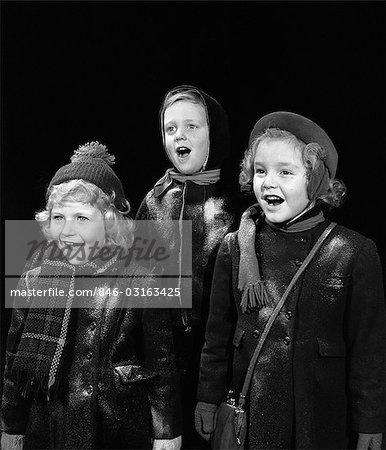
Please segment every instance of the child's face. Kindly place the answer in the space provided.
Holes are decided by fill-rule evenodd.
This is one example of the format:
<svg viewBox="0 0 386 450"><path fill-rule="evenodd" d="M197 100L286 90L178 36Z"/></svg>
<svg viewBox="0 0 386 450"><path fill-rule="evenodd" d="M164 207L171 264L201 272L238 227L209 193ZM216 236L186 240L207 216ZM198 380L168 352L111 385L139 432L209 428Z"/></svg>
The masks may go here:
<svg viewBox="0 0 386 450"><path fill-rule="evenodd" d="M205 108L201 105L182 100L176 102L166 109L164 115L164 132L166 149L174 165L178 171L184 174L191 174L200 170L204 165L209 149L209 127L207 122Z"/></svg>
<svg viewBox="0 0 386 450"><path fill-rule="evenodd" d="M55 204L51 210L50 229L51 237L58 241L59 246L63 251L67 259L71 264L78 265L86 263L104 244L105 240L105 227L103 215L99 209L88 203L84 203L72 201L68 201L60 204Z"/></svg>
<svg viewBox="0 0 386 450"><path fill-rule="evenodd" d="M309 203L307 192L307 184L306 169L303 164L301 157L301 151L289 143L275 140L266 140L259 143L255 156L254 163L254 170L253 187L256 197L268 220L274 223L279 223L287 221L296 216L306 208Z"/></svg>

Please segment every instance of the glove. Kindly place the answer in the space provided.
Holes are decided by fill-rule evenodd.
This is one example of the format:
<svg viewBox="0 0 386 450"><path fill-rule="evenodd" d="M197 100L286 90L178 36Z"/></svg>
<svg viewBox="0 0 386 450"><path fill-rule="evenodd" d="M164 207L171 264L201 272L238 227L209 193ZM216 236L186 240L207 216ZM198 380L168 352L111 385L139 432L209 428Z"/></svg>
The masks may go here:
<svg viewBox="0 0 386 450"><path fill-rule="evenodd" d="M183 437L179 436L173 439L154 439L152 450L180 450L182 438Z"/></svg>
<svg viewBox="0 0 386 450"><path fill-rule="evenodd" d="M1 439L1 450L23 450L24 439L24 435L13 435L2 432Z"/></svg>
<svg viewBox="0 0 386 450"><path fill-rule="evenodd" d="M214 430L215 422L215 414L218 408L218 405L210 403L198 402L195 411L195 427L198 434L206 440L209 440L211 434Z"/></svg>
<svg viewBox="0 0 386 450"><path fill-rule="evenodd" d="M381 450L382 438L382 433L368 434L370 433L359 433L358 436L358 440L356 450L369 450L367 449L376 450Z"/></svg>

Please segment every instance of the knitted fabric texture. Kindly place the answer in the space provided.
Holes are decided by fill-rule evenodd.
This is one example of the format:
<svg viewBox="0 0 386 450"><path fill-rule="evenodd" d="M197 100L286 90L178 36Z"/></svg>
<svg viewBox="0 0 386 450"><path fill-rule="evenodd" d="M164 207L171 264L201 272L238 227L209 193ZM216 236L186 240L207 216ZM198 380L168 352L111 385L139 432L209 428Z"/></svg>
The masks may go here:
<svg viewBox="0 0 386 450"><path fill-rule="evenodd" d="M47 192L48 197L52 186L57 185L75 179L81 179L92 183L98 187L109 196L114 196L114 205L122 212L127 211L127 205L125 200L125 196L122 184L114 171L110 166L115 163L115 156L109 154L106 147L97 141L88 143L78 147L71 159L71 163L60 168L53 177L49 185Z"/></svg>

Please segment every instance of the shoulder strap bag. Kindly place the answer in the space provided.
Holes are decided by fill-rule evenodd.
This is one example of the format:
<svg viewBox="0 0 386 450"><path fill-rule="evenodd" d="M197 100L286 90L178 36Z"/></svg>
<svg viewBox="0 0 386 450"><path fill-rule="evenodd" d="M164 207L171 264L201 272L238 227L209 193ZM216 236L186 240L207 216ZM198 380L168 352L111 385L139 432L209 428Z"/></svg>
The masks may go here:
<svg viewBox="0 0 386 450"><path fill-rule="evenodd" d="M265 326L252 357L249 364L242 390L239 396L239 400L236 406L234 400L230 399L221 403L216 413L216 420L215 429L212 435L212 449L221 450L243 450L245 445L245 440L247 428L247 421L246 412L244 408L246 398L250 385L255 367L263 346L271 328L276 318L283 306L291 290L296 282L305 270L324 241L337 224L332 222L324 231L315 244L292 279L282 297L275 307Z"/></svg>

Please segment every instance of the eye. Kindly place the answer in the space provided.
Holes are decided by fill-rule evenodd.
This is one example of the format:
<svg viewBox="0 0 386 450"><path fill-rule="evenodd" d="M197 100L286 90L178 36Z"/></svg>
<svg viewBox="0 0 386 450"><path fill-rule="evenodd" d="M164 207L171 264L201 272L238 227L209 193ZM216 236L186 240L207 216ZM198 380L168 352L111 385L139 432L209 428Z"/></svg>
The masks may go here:
<svg viewBox="0 0 386 450"><path fill-rule="evenodd" d="M199 127L195 124L189 124L188 123L187 128L193 130L198 128Z"/></svg>
<svg viewBox="0 0 386 450"><path fill-rule="evenodd" d="M259 168L255 168L255 174L261 175L265 173L263 169Z"/></svg>
<svg viewBox="0 0 386 450"><path fill-rule="evenodd" d="M78 216L77 219L79 222L85 222L90 221L88 220L90 219L85 216Z"/></svg>
<svg viewBox="0 0 386 450"><path fill-rule="evenodd" d="M171 125L167 126L165 129L165 133L170 134L174 132L175 132L176 128L175 126Z"/></svg>
<svg viewBox="0 0 386 450"><path fill-rule="evenodd" d="M286 175L292 175L294 174L290 171L286 169L283 169L281 172L281 174Z"/></svg>
<svg viewBox="0 0 386 450"><path fill-rule="evenodd" d="M55 214L51 216L51 220L58 221L59 221L63 220L63 216Z"/></svg>

